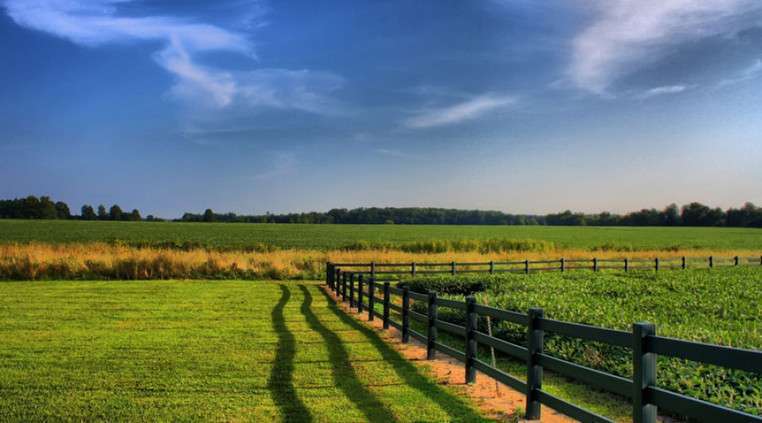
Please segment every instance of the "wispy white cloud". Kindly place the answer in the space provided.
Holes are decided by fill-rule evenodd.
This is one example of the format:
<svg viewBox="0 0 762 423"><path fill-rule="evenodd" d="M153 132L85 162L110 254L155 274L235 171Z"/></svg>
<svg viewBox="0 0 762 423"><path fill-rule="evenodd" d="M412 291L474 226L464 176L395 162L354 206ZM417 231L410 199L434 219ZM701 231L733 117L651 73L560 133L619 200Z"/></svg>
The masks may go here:
<svg viewBox="0 0 762 423"><path fill-rule="evenodd" d="M421 158L421 156L414 154L408 153L395 149L377 148L373 150L376 154L388 157L399 159L412 160L416 160Z"/></svg>
<svg viewBox="0 0 762 423"><path fill-rule="evenodd" d="M759 23L759 14L762 10L762 3L757 0L595 0L596 17L573 41L571 63L568 71L569 77L577 87L603 95L611 84L622 77L662 58L674 47L680 44L713 36L732 35L743 29Z"/></svg>
<svg viewBox="0 0 762 423"><path fill-rule="evenodd" d="M177 79L170 91L173 97L189 101L195 106L214 108L225 108L233 105L297 109L319 114L327 109L327 93L338 88L342 82L340 77L330 74L306 70L262 69L246 72L219 69L199 63L199 54L208 51L232 52L256 59L254 44L245 34L206 23L168 16L125 17L119 15L119 6L134 0L5 0L5 7L9 16L19 25L63 38L79 45L96 47L113 44L152 41L162 42L165 46L153 56L155 61ZM262 15L262 7L256 0L237 3L247 7L248 13L242 13L245 28L260 27L257 21Z"/></svg>
<svg viewBox="0 0 762 423"><path fill-rule="evenodd" d="M419 111L402 123L405 127L418 129L447 125L459 123L470 120L476 119L492 111L512 105L516 103L516 98L512 96L498 95L489 92L488 94L480 95L458 103L442 107L437 107L427 108Z"/></svg>
<svg viewBox="0 0 762 423"><path fill-rule="evenodd" d="M719 88L744 82L754 79L762 75L762 60L757 59L754 63L744 69L738 74L734 77L722 79L717 85Z"/></svg>
<svg viewBox="0 0 762 423"><path fill-rule="evenodd" d="M667 86L661 86L652 88L645 91L635 96L639 99L646 99L658 96L666 95L671 94L677 94L685 91L691 88L691 87L684 85L671 85Z"/></svg>
<svg viewBox="0 0 762 423"><path fill-rule="evenodd" d="M299 163L296 154L292 152L283 151L273 153L270 159L271 167L258 173L253 176L253 179L260 182L269 181L282 177L292 175L297 172Z"/></svg>

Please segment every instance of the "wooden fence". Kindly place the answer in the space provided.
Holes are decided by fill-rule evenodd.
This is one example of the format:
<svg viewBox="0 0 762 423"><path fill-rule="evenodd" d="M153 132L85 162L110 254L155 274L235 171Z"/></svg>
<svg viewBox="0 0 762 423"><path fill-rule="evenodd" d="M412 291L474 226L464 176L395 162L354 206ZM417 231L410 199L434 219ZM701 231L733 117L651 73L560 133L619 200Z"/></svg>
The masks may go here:
<svg viewBox="0 0 762 423"><path fill-rule="evenodd" d="M543 370L548 369L559 374L632 400L634 422L655 423L659 408L700 421L729 423L762 422L762 417L753 415L669 391L658 387L656 357L660 355L762 374L762 351L739 349L657 336L655 325L645 322L632 324L632 332L628 332L548 319L544 317L542 309L534 308L525 313L500 309L477 304L473 296L466 297L465 302L439 298L435 292L422 293L392 286L390 281L382 281L362 273L341 272L338 278L327 278L328 287L334 291L337 300L344 301L361 313L367 311L369 321L375 320L379 304L384 328L397 327L405 344L412 337L426 344L428 359L433 359L438 350L464 363L466 383L474 383L477 370L515 389L526 393L526 419L540 419L540 404L546 405L577 420L585 422L612 422L607 418L584 409L549 393L542 389ZM633 379L625 378L554 357L544 352L543 345L545 332L632 349ZM525 326L528 340L527 347L511 343L478 330L477 322L480 316L501 320ZM506 373L479 359L477 353L479 345L487 346L516 359L526 362L527 368L526 381ZM458 310L466 314L465 327L438 319L438 311L441 307ZM460 351L438 341L439 330L465 339L465 351ZM419 313L411 309L411 300L426 303L426 313ZM410 329L410 318L425 324L425 333ZM391 319L391 309L400 314L401 322Z"/></svg>
<svg viewBox="0 0 762 423"><path fill-rule="evenodd" d="M696 268L707 268L745 266L762 266L762 256L746 257L719 257L709 256L705 258L687 257L640 259L603 259L599 258L581 259L571 259L506 261L473 262L423 263L412 262L406 263L326 263L326 280L335 278L335 274L347 271L357 274L362 273L373 276L384 275L408 275L412 276L432 274L487 273L528 273L546 271L596 270L621 270L627 272L635 270L653 270L653 271Z"/></svg>

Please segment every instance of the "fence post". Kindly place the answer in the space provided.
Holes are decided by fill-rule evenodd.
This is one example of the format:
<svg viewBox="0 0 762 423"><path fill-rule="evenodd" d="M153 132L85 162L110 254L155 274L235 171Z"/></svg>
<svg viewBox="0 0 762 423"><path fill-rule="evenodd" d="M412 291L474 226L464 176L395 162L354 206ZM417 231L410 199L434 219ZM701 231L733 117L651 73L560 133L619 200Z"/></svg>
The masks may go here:
<svg viewBox="0 0 762 423"><path fill-rule="evenodd" d="M489 272L490 274L494 274L494 269L495 271L494 265L494 261L491 260L489 263Z"/></svg>
<svg viewBox="0 0 762 423"><path fill-rule="evenodd" d="M540 420L540 415L541 405L536 391L541 390L543 374L543 368L538 362L537 355L543 353L544 336L544 332L538 328L539 324L539 319L543 318L544 314L543 310L539 308L531 308L528 312L528 325L527 330L528 348L527 371L526 412L526 420Z"/></svg>
<svg viewBox="0 0 762 423"><path fill-rule="evenodd" d="M475 336L475 333L477 329L477 321L478 317L475 308L475 298L471 295L466 298L466 356L465 369L466 383L474 383L476 379L476 370L474 366L477 354L477 344Z"/></svg>
<svg viewBox="0 0 762 423"><path fill-rule="evenodd" d="M560 260L560 270L561 272L565 272L565 261L563 257Z"/></svg>
<svg viewBox="0 0 762 423"><path fill-rule="evenodd" d="M389 314L390 306L389 308L390 296L390 282L384 282L383 289L383 316L382 314L383 322L383 328L388 330L389 326Z"/></svg>
<svg viewBox="0 0 762 423"><path fill-rule="evenodd" d="M354 301L355 295L355 274L351 273L349 277L349 303L350 311L355 305L355 299Z"/></svg>
<svg viewBox="0 0 762 423"><path fill-rule="evenodd" d="M376 266L375 262L371 262L370 264L371 278L375 279L376 277Z"/></svg>
<svg viewBox="0 0 762 423"><path fill-rule="evenodd" d="M404 286L402 296L402 343L409 343L409 288Z"/></svg>
<svg viewBox="0 0 762 423"><path fill-rule="evenodd" d="M343 272L342 277L342 301L346 301L346 299L348 276L346 272Z"/></svg>
<svg viewBox="0 0 762 423"><path fill-rule="evenodd" d="M629 271L629 263L628 258L625 258L624 261L624 271L627 272Z"/></svg>
<svg viewBox="0 0 762 423"><path fill-rule="evenodd" d="M529 260L527 259L525 259L524 264L524 273L527 274L529 273Z"/></svg>
<svg viewBox="0 0 762 423"><path fill-rule="evenodd" d="M657 256L654 260L655 267L655 271L658 272L659 270L659 259Z"/></svg>
<svg viewBox="0 0 762 423"><path fill-rule="evenodd" d="M334 291L338 299L340 292L339 286L340 288L341 280L341 270L337 268L335 271L335 274Z"/></svg>
<svg viewBox="0 0 762 423"><path fill-rule="evenodd" d="M633 384L634 388L633 395L633 421L636 423L656 423L657 407L650 403L646 395L646 388L656 384L656 355L647 351L645 339L647 336L656 334L655 325L645 322L633 324Z"/></svg>
<svg viewBox="0 0 762 423"><path fill-rule="evenodd" d="M681 260L681 266L682 270L685 270L686 268L686 258L684 255Z"/></svg>
<svg viewBox="0 0 762 423"><path fill-rule="evenodd" d="M430 360L434 359L436 350L435 345L437 337L437 332L436 321L438 317L437 302L437 294L433 291L429 291L428 296L428 304L427 315L428 319L427 342L427 359Z"/></svg>
<svg viewBox="0 0 762 423"><path fill-rule="evenodd" d="M598 271L598 259L594 257L593 260L593 271L596 272Z"/></svg>
<svg viewBox="0 0 762 423"><path fill-rule="evenodd" d="M709 266L709 268L713 268L713 256L709 256L708 260Z"/></svg>
<svg viewBox="0 0 762 423"><path fill-rule="evenodd" d="M364 281L363 276L365 276L361 273L358 277L358 291L357 298L358 296L357 303L357 310L358 314L363 312L363 307Z"/></svg>
<svg viewBox="0 0 762 423"><path fill-rule="evenodd" d="M373 321L375 313L375 281L372 277L369 281L368 304L368 321Z"/></svg>
<svg viewBox="0 0 762 423"><path fill-rule="evenodd" d="M456 273L456 263L457 262L453 261L451 263L451 275L455 275Z"/></svg>
<svg viewBox="0 0 762 423"><path fill-rule="evenodd" d="M411 274L414 278L415 277L417 272L416 264L417 263L413 262L411 264Z"/></svg>
<svg viewBox="0 0 762 423"><path fill-rule="evenodd" d="M738 266L739 264L739 258L740 257L736 256L734 258L734 266Z"/></svg>
<svg viewBox="0 0 762 423"><path fill-rule="evenodd" d="M330 262L326 262L326 284L327 284L329 288L333 289L332 276L333 278L333 266Z"/></svg>

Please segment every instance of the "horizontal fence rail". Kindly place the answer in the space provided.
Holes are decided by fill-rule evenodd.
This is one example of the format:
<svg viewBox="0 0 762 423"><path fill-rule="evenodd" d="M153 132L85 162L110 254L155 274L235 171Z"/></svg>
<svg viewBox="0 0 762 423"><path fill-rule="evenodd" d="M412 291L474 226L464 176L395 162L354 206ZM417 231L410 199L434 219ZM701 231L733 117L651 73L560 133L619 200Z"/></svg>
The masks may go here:
<svg viewBox="0 0 762 423"><path fill-rule="evenodd" d="M435 292L426 293L410 291L408 287L392 287L393 280L369 277L364 273L341 271L329 263L327 271L336 277L327 279L328 288L333 291L337 300L347 302L360 313L367 311L368 320L375 320L380 305L384 330L393 327L399 331L403 343L407 343L411 337L426 345L428 359L434 359L437 351L464 362L466 383L473 383L478 371L526 394L525 418L532 420L540 418L540 404L545 405L578 420L586 422L611 422L611 420L550 394L542 388L543 369L548 370L590 386L632 400L633 422L656 423L658 408L700 421L730 423L739 422L762 422L761 417L666 390L657 385L656 355L661 355L733 369L762 374L762 351L726 347L658 336L655 325L644 322L633 324L631 332L561 321L545 318L542 310L535 308L523 313L477 304L472 295L461 301L439 298ZM631 349L633 377L627 378L591 368L552 356L544 351L544 335L549 333ZM477 323L480 316L506 321L526 327L528 346L518 345L479 331ZM488 347L527 364L527 373L524 381L477 358L479 345ZM465 327L438 318L440 307L466 312ZM439 330L464 339L466 349L461 351L438 341ZM425 332L414 331L410 326L410 318L423 324ZM414 301L426 305L426 313L410 310ZM392 319L391 310L399 314L399 320Z"/></svg>
<svg viewBox="0 0 762 423"><path fill-rule="evenodd" d="M564 272L574 270L621 270L626 272L638 270L671 270L695 268L707 268L745 266L762 266L762 255L750 257L717 257L713 256L703 257L640 258L599 259L595 257L588 259L571 259L506 261L433 263L429 262L387 263L366 262L362 263L326 263L326 282L330 285L334 282L337 272L344 272L369 275L373 277L381 275L415 275L438 274L483 273L493 274L500 273L527 273L549 271Z"/></svg>

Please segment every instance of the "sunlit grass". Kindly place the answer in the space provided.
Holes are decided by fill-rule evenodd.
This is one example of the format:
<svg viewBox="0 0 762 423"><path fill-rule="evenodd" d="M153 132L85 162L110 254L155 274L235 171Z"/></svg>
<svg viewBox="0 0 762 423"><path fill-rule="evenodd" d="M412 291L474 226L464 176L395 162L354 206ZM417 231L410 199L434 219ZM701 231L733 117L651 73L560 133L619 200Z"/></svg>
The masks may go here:
<svg viewBox="0 0 762 423"><path fill-rule="evenodd" d="M440 386L379 339L374 332L346 318L315 284L198 281L88 282L5 282L0 287L0 421L39 421L44 420L167 421L206 420L229 421L482 421L469 402Z"/></svg>
<svg viewBox="0 0 762 423"><path fill-rule="evenodd" d="M200 249L185 250L152 247L140 248L102 243L70 243L66 244L25 243L21 244L0 244L0 279L14 280L62 279L319 279L324 277L326 261L339 262L417 263L458 261L465 262L486 262L492 260L557 259L562 256L567 259L614 258L652 258L657 256L664 259L686 256L699 266L706 266L707 255L715 255L717 264L729 264L732 256L739 255L744 263L751 261L759 266L759 251L745 250L713 251L709 250L645 251L626 252L608 251L593 252L578 249L526 252L481 253L477 252L413 253L392 250L329 251L294 249L265 252L223 251Z"/></svg>

